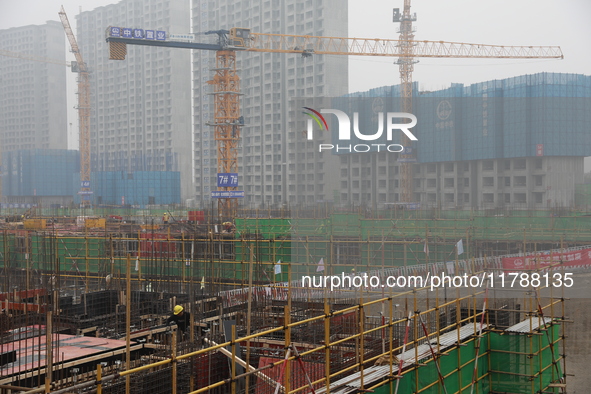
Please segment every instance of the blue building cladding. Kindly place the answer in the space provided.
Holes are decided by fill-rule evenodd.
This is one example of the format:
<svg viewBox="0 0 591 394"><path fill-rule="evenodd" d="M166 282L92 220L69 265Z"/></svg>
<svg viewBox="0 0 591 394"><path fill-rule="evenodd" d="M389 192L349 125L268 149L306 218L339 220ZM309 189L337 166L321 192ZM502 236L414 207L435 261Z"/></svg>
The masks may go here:
<svg viewBox="0 0 591 394"><path fill-rule="evenodd" d="M99 152L91 155L91 166L92 172L100 171L117 170L125 169L131 171L179 171L178 158L178 154L169 152L161 154L146 154L142 152L137 152L117 151L115 152Z"/></svg>
<svg viewBox="0 0 591 394"><path fill-rule="evenodd" d="M544 156L591 156L591 76L573 74L541 73L479 83L466 86L455 83L449 88L433 92L418 92L417 85L413 86L413 113L419 120L413 131L419 140L413 144L416 149L418 163ZM371 99L400 97L399 86L387 86L345 96L350 100L354 98ZM365 101L358 104L349 104L351 111L370 111ZM371 123L365 123L359 127L369 131L376 129ZM383 111L399 110L394 104ZM360 115L360 123L366 121Z"/></svg>
<svg viewBox="0 0 591 394"><path fill-rule="evenodd" d="M4 152L2 156L2 181L3 195L10 197L18 197L37 196L41 197L62 196L74 196L74 201L80 202L81 196L77 193L80 189L80 159L79 152L75 150L62 150L36 149ZM112 172L91 172L91 189L93 193L90 198L95 204L121 205L123 200L125 205L172 204L177 204L181 202L180 191L180 172L140 171L131 172L121 171Z"/></svg>
<svg viewBox="0 0 591 394"><path fill-rule="evenodd" d="M70 196L74 194L76 187L72 180L73 175L80 172L80 165L79 152L74 150L64 150L34 149L3 152L2 160L4 172L2 180L3 194L9 197L40 196Z"/></svg>
<svg viewBox="0 0 591 394"><path fill-rule="evenodd" d="M93 200L95 204L102 205L138 205L136 206L177 204L181 202L180 191L180 172L144 171L127 172L125 171L110 171L108 172L95 172L91 173L91 188L93 191Z"/></svg>

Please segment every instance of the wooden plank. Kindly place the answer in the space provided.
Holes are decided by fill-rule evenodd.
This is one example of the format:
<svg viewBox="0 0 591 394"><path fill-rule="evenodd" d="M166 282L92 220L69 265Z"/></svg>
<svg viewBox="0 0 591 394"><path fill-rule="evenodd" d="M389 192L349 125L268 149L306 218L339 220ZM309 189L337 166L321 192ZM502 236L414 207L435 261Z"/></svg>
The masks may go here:
<svg viewBox="0 0 591 394"><path fill-rule="evenodd" d="M126 350L124 346L123 348L111 351L109 351L92 356L67 362L56 364L54 367L54 372L76 366L81 364L90 363L94 361L99 361L106 358L121 354L125 354ZM17 375L13 375L7 378L0 380L0 384L9 384L14 381L29 378L33 376L41 375L45 374L45 367L36 368L33 370L35 371L28 370ZM144 344L131 345L131 351L139 350L143 348Z"/></svg>

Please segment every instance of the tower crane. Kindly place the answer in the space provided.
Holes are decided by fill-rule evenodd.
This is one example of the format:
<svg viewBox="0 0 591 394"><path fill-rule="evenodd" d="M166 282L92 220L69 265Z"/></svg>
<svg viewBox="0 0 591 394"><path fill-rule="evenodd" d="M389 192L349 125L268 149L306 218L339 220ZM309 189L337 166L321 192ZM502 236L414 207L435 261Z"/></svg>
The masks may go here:
<svg viewBox="0 0 591 394"><path fill-rule="evenodd" d="M293 53L308 56L316 54L359 56L374 56L397 57L403 82L403 96L405 100L405 111L410 112L412 101L411 81L413 59L417 57L462 58L561 59L563 55L560 47L546 46L501 46L438 41L415 41L412 32L410 9L410 0L405 0L405 8L400 18L403 23L401 39L373 39L254 33L250 29L238 28L208 32L212 34L218 34L218 44L208 44L179 41L131 38L131 32L126 36L121 34L122 29L118 27L108 27L106 40L110 48L110 60L125 60L126 45L143 45L216 51L216 61L215 74L212 80L207 82L214 86L214 107L215 117L213 123L218 150L218 173L236 172L237 168L237 149L242 123L239 108L240 81L235 66L236 51L286 53ZM412 168L408 163L413 156L402 155L407 163L403 165L403 200L410 202L412 197ZM238 200L228 193L229 198L218 199L218 209L222 217L230 218L234 215ZM232 192L236 187L221 187L221 191ZM404 141L403 146L408 146L408 141Z"/></svg>
<svg viewBox="0 0 591 394"><path fill-rule="evenodd" d="M87 66L82 57L75 37L63 6L62 5L59 15L67 37L76 60L76 64L73 64L72 71L78 72L78 103L77 107L79 116L79 140L80 162L80 175L81 187L79 193L81 196L81 204L83 207L89 205L91 191L90 188L90 102L90 91L89 72Z"/></svg>
<svg viewBox="0 0 591 394"><path fill-rule="evenodd" d="M77 61L66 61L33 55L19 52L15 52L4 49L0 49L0 56L3 56L21 59L23 60L30 61L40 62L52 64L59 65L71 68L73 72L78 72L79 66ZM90 168L89 162L90 164L89 154L87 154L85 160L88 164L85 168ZM0 201L2 196L1 181L1 176L0 179ZM90 179L90 171L88 171L88 182ZM80 101L79 102L77 108L81 108ZM82 167L82 155L81 157L81 169ZM89 99L85 101L89 104ZM82 189L87 191L90 189Z"/></svg>

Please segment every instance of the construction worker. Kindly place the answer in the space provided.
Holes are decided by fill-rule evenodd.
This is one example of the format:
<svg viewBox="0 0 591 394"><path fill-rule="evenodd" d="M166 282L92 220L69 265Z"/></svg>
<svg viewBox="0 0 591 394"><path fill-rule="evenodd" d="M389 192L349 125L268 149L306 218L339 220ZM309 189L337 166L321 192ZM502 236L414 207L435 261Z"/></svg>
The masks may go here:
<svg viewBox="0 0 591 394"><path fill-rule="evenodd" d="M180 331L180 340L187 339L190 332L187 330L190 328L191 318L190 313L184 311L184 308L180 305L176 305L173 310L172 315L167 319L166 324L169 325L175 323L178 327ZM204 335L209 332L209 325L210 324L206 323L199 324L200 335Z"/></svg>
<svg viewBox="0 0 591 394"><path fill-rule="evenodd" d="M180 305L176 305L173 310L173 314L167 319L166 323L167 325L175 323L183 335L186 331L189 326L190 328L190 313L184 311L184 308Z"/></svg>
<svg viewBox="0 0 591 394"><path fill-rule="evenodd" d="M233 224L234 223L229 222L224 222L223 225L223 232L228 233L234 232L235 228Z"/></svg>
<svg viewBox="0 0 591 394"><path fill-rule="evenodd" d="M164 224L168 224L170 215L169 214L168 212L165 212L162 219Z"/></svg>

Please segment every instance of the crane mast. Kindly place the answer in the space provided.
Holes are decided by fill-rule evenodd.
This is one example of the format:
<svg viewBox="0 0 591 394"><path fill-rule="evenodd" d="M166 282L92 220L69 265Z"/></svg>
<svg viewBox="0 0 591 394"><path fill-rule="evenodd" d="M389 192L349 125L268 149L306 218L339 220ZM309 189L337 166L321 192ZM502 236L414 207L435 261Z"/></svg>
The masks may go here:
<svg viewBox="0 0 591 394"><path fill-rule="evenodd" d="M217 50L216 55L216 65L214 77L208 83L214 86L214 122L209 124L214 127L214 136L217 146L217 168L218 174L238 174L238 146L240 139L241 124L240 119L240 79L236 70L236 53L232 50ZM237 198L218 198L218 212L221 220L233 220L237 207ZM219 186L218 189L225 192L230 192L236 190L236 186Z"/></svg>
<svg viewBox="0 0 591 394"><path fill-rule="evenodd" d="M400 35L399 39L401 56L397 62L399 66L402 107L402 111L408 113L412 113L412 103L413 99L412 84L412 73L414 69L414 48L413 44L414 38L412 23L416 19L416 15L411 15L410 10L410 0L404 0L404 6L402 14L399 13L398 9L394 9L393 22L400 22ZM413 167L412 163L416 161L414 153L408 150L411 144L409 139L403 132L401 144L406 150L399 155L400 169L400 183L401 191L400 200L403 202L412 202L413 198L413 176L412 171Z"/></svg>
<svg viewBox="0 0 591 394"><path fill-rule="evenodd" d="M76 59L77 67L72 67L72 71L78 73L78 79L77 83L78 91L78 102L77 107L79 118L79 141L80 163L80 175L81 187L79 193L81 197L81 206L89 206L91 192L90 187L90 89L90 85L88 68L82 57L74 34L63 6L62 5L59 15L67 37Z"/></svg>

